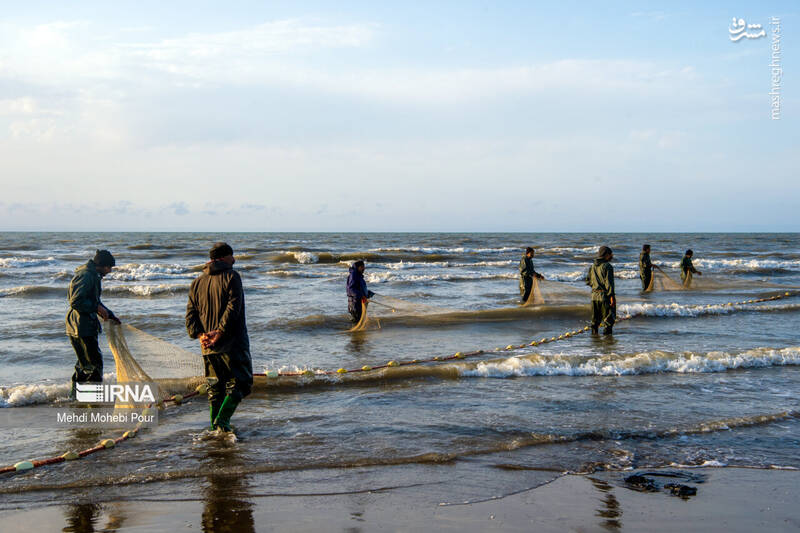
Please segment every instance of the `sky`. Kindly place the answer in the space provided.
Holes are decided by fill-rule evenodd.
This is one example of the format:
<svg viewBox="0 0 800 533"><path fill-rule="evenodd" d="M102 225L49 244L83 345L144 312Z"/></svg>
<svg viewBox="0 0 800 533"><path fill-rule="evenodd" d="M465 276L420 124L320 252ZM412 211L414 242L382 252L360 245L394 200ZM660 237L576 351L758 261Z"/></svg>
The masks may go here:
<svg viewBox="0 0 800 533"><path fill-rule="evenodd" d="M608 2L336 2L140 1L8 2L0 16L0 231L456 231L583 232L800 231L800 151L798 147L798 6L792 2ZM780 120L771 119L772 50L776 25L780 31ZM767 37L730 40L734 17L763 26Z"/></svg>

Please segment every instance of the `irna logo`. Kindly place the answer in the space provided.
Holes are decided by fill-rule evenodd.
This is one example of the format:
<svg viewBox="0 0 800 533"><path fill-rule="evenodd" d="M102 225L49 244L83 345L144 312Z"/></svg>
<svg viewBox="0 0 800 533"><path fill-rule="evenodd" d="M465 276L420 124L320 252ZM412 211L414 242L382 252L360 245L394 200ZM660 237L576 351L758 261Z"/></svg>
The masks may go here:
<svg viewBox="0 0 800 533"><path fill-rule="evenodd" d="M76 398L78 402L97 403L114 403L118 402L131 404L140 403L155 403L155 385L150 383L134 383L114 384L92 383L76 383Z"/></svg>

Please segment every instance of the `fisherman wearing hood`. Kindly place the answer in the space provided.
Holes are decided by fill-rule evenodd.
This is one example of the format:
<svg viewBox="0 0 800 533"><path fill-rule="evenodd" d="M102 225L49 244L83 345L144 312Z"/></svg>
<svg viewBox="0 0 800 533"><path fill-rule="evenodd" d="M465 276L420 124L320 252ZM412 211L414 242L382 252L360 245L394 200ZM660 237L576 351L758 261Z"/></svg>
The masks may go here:
<svg viewBox="0 0 800 533"><path fill-rule="evenodd" d="M590 268L586 278L586 284L592 287L592 310L591 327L592 333L597 334L600 325L604 326L603 335L611 335L616 315L616 305L614 281L614 271L610 262L613 257L613 251L608 246L600 246L595 262Z"/></svg>
<svg viewBox="0 0 800 533"><path fill-rule="evenodd" d="M246 327L244 294L240 275L232 268L235 261L232 248L223 241L213 244L209 254L210 260L204 267L201 275L193 281L190 288L186 314L186 327L190 338L200 340L208 385L211 427L226 432L232 431L230 421L237 406L252 390L253 376L248 333Z"/></svg>
<svg viewBox="0 0 800 533"><path fill-rule="evenodd" d="M352 322L357 324L360 321L362 312L362 302L365 307L368 303L368 299L372 297L374 293L368 290L364 277L365 265L364 261L358 259L349 269L349 273L346 288L348 299L348 310L351 315Z"/></svg>
<svg viewBox="0 0 800 533"><path fill-rule="evenodd" d="M95 256L84 265L75 270L75 274L70 283L68 293L69 310L66 316L66 331L77 357L72 383L71 397L75 399L76 383L91 382L103 382L103 360L97 338L102 329L98 315L104 320L111 320L119 324L119 319L100 301L102 277L110 273L115 265L115 259L108 250L97 250Z"/></svg>
<svg viewBox="0 0 800 533"><path fill-rule="evenodd" d="M521 259L519 267L520 277L520 290L522 304L528 301L533 285L533 281L534 277L538 279L544 279L544 276L536 272L533 265L532 259L535 253L533 247L527 247L525 254Z"/></svg>
<svg viewBox="0 0 800 533"><path fill-rule="evenodd" d="M654 265L653 267L650 256L651 246L648 244L644 244L639 259L640 276L642 283L642 290L646 291L648 288L652 279Z"/></svg>

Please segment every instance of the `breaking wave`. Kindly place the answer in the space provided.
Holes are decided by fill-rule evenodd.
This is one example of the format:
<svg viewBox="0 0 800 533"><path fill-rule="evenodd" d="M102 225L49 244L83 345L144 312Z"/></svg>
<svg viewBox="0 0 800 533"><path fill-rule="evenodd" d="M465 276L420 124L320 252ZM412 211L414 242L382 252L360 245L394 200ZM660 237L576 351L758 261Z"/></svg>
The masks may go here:
<svg viewBox="0 0 800 533"><path fill-rule="evenodd" d="M183 278L190 278L195 276L194 272L198 268L187 267L176 264L171 264L131 263L116 267L106 278L121 281L142 281L158 279Z"/></svg>
<svg viewBox="0 0 800 533"><path fill-rule="evenodd" d="M758 348L738 353L719 351L705 353L652 351L629 354L613 354L598 356L583 356L563 354L557 355L542 355L534 354L501 360L477 363L474 368L466 369L461 373L463 376L501 378L528 376L550 376L554 375L577 376L612 376L650 374L663 372L686 373L699 373L722 372L735 369L793 365L800 365L800 347L788 347L782 349Z"/></svg>
<svg viewBox="0 0 800 533"><path fill-rule="evenodd" d="M47 265L57 262L53 256L45 258L30 258L20 257L0 258L0 268L17 268L34 267Z"/></svg>
<svg viewBox="0 0 800 533"><path fill-rule="evenodd" d="M800 303L761 305L746 304L742 305L717 304L699 305L684 305L676 303L665 304L636 303L638 304L622 304L617 308L620 315L663 317L695 317L707 315L723 315L739 311L760 312L771 312L794 311L800 309Z"/></svg>

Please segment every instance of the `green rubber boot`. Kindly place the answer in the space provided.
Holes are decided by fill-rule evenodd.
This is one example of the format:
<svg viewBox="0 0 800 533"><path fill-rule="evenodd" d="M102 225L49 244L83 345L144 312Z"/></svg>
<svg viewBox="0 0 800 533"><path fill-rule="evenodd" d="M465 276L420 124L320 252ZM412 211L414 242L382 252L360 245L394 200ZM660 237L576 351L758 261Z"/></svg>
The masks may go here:
<svg viewBox="0 0 800 533"><path fill-rule="evenodd" d="M224 400L213 423L214 427L226 432L231 432L232 430L230 423L231 418L241 400L235 399L229 395L227 395Z"/></svg>
<svg viewBox="0 0 800 533"><path fill-rule="evenodd" d="M212 430L215 428L215 420L217 417L221 408L223 402L218 401L209 402L210 410L210 426Z"/></svg>

